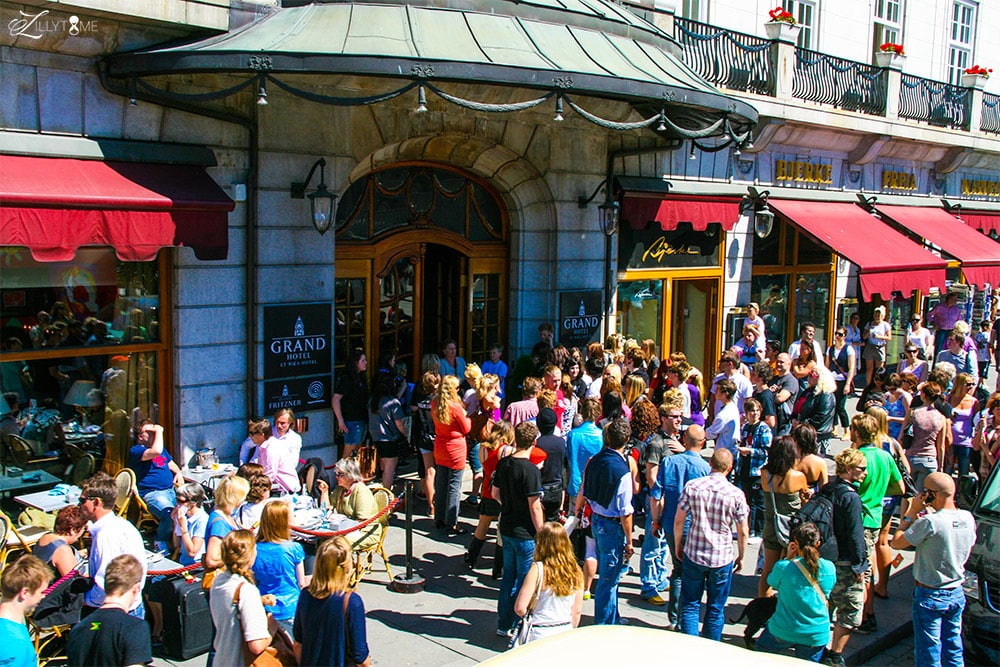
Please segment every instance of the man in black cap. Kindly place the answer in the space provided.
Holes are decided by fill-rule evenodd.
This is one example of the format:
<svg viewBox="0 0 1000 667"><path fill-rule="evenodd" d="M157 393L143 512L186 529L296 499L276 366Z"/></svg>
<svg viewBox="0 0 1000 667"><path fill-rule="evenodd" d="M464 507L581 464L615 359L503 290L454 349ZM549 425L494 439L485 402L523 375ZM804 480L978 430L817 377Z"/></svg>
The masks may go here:
<svg viewBox="0 0 1000 667"><path fill-rule="evenodd" d="M566 440L561 436L554 435L557 419L556 412L551 408L541 408L536 419L536 425L539 430L540 436L536 442L535 447L545 452L546 458L542 465L541 474L543 493L542 503L545 521L557 521L563 506L564 488L562 476L566 455Z"/></svg>

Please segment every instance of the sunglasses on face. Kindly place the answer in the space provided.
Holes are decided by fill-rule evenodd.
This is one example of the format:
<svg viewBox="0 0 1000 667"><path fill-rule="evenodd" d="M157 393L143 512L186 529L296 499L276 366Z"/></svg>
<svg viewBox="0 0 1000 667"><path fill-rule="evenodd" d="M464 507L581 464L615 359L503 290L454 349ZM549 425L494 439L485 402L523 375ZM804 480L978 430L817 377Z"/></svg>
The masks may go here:
<svg viewBox="0 0 1000 667"><path fill-rule="evenodd" d="M840 337L842 337L846 335L846 332L838 331L836 333L835 331L835 336Z"/></svg>

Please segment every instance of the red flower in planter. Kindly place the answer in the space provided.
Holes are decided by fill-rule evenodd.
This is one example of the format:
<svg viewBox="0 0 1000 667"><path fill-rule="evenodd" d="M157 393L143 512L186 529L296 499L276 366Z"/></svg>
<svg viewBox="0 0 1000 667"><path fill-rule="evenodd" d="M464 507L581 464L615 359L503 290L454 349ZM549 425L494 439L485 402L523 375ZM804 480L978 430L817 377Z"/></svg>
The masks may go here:
<svg viewBox="0 0 1000 667"><path fill-rule="evenodd" d="M769 16L772 22L783 22L792 25L796 25L797 22L793 15L779 6L769 11Z"/></svg>
<svg viewBox="0 0 1000 667"><path fill-rule="evenodd" d="M885 52L890 52L900 56L904 56L904 48L902 44L898 44L887 42L880 45L880 51Z"/></svg>
<svg viewBox="0 0 1000 667"><path fill-rule="evenodd" d="M966 74L973 75L977 75L981 76L985 78L989 78L993 70L992 68L987 69L979 65L975 65L963 71Z"/></svg>

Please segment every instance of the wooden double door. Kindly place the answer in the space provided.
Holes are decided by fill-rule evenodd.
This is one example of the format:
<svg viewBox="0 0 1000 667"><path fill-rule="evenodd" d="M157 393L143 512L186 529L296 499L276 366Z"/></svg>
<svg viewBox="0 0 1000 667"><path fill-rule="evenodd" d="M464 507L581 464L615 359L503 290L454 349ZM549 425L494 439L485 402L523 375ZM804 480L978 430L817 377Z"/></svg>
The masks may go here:
<svg viewBox="0 0 1000 667"><path fill-rule="evenodd" d="M395 352L397 363L406 364L406 376L413 382L419 378L422 355L430 353L440 354L445 341L453 339L458 343L459 354L469 362L483 362L490 345L497 342L506 344L507 326L507 270L506 247L499 244L476 244L438 229L432 234L423 230L402 233L374 245L351 245L338 248L335 270L335 298L336 326L334 334L335 369L340 370L351 349L361 347L368 354L370 371L384 352Z"/></svg>

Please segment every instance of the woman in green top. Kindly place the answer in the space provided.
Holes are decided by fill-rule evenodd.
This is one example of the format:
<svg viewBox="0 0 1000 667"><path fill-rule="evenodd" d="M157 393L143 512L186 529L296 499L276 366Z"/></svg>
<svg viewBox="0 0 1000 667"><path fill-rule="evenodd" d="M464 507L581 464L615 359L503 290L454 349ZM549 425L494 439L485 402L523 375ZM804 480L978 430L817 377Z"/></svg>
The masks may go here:
<svg viewBox="0 0 1000 667"><path fill-rule="evenodd" d="M836 579L834 563L819 557L820 535L815 523L805 522L793 530L787 549L787 559L777 562L768 577L768 584L778 592L777 608L755 645L758 650L782 655L793 649L797 659L819 662L830 638L828 598Z"/></svg>
<svg viewBox="0 0 1000 667"><path fill-rule="evenodd" d="M357 461L353 458L346 458L338 461L333 468L337 486L327 494L327 486L325 481L317 480L321 495L321 507L331 507L335 512L342 514L355 521L362 522L378 514L379 509L371 490L364 483ZM372 548L378 543L381 536L382 526L377 520L358 531L350 533L346 536L354 550L364 550Z"/></svg>

